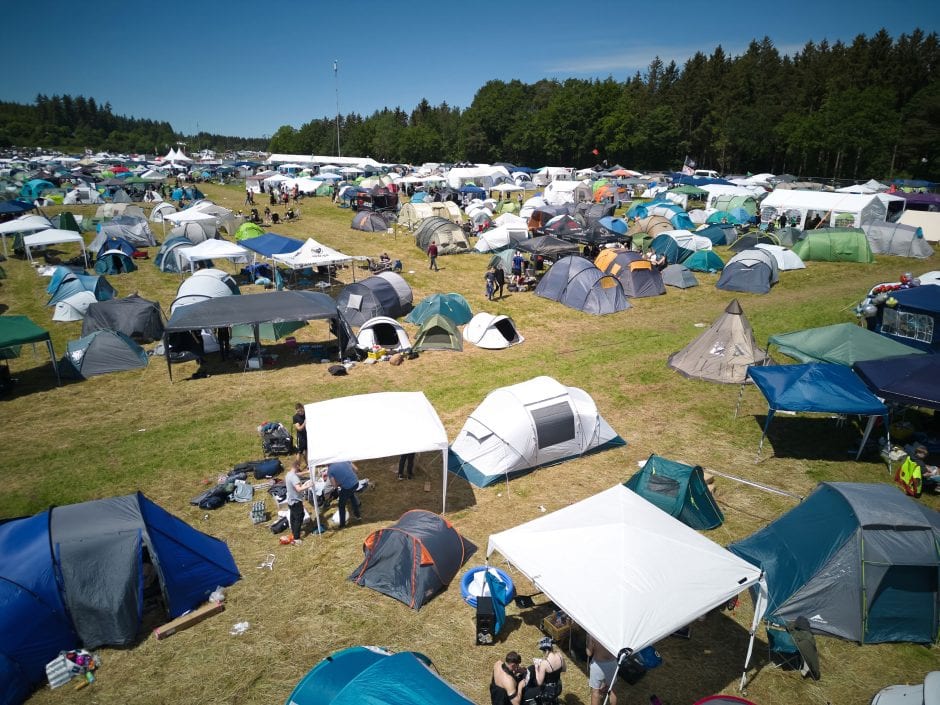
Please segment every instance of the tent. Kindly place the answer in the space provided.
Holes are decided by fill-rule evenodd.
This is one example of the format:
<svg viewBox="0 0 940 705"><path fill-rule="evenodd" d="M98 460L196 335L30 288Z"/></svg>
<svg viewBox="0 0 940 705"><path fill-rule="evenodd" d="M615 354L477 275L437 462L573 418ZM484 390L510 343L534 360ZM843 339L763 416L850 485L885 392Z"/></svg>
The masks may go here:
<svg viewBox="0 0 940 705"><path fill-rule="evenodd" d="M175 207L170 202L161 202L152 208L149 218L150 222L163 222L165 216L177 212Z"/></svg>
<svg viewBox="0 0 940 705"><path fill-rule="evenodd" d="M734 252L741 252L745 250L755 248L758 244L775 245L780 244L775 235L769 232L758 230L746 232L738 237L729 245L729 249Z"/></svg>
<svg viewBox="0 0 940 705"><path fill-rule="evenodd" d="M824 225L834 225L845 222L856 228L865 223L885 221L889 213L903 211L904 199L898 196L886 194L855 194L833 193L795 189L783 189L777 188L763 199L760 206L762 213L770 208L776 213L782 210L795 216L800 227L805 229L809 214L814 213L822 217Z"/></svg>
<svg viewBox="0 0 940 705"><path fill-rule="evenodd" d="M192 208L188 208L175 213L168 213L164 214L164 223L169 222L176 226L192 225L196 225L203 231L202 239L212 239L216 237L218 232L218 219L215 215ZM202 240L193 241L198 243Z"/></svg>
<svg viewBox="0 0 940 705"><path fill-rule="evenodd" d="M601 416L592 398L580 388L566 386L547 376L540 377L492 391L470 415L451 447L450 470L478 487L485 487L504 478L508 479L525 474L539 467L556 464L575 457L627 444Z"/></svg>
<svg viewBox="0 0 940 705"><path fill-rule="evenodd" d="M111 330L118 331L139 342L146 343L162 338L164 326L159 302L147 300L136 294L123 298L90 304L85 313L82 328L82 335L86 336L98 330Z"/></svg>
<svg viewBox="0 0 940 705"><path fill-rule="evenodd" d="M552 236L538 236L516 244L516 249L521 252L526 252L535 255L539 255L553 258L565 255L573 254L577 254L579 250L578 245Z"/></svg>
<svg viewBox="0 0 940 705"><path fill-rule="evenodd" d="M940 354L935 353L926 355L917 354L883 359L858 362L853 365L853 369L867 386L878 396L889 402L905 406L914 406L923 408L940 409Z"/></svg>
<svg viewBox="0 0 940 705"><path fill-rule="evenodd" d="M52 222L44 216L32 214L30 215L23 215L15 219L0 223L0 237L2 237L3 249L4 256L8 255L6 236L11 235L21 237L26 234L37 232L49 229L53 227ZM0 200L0 204L4 203Z"/></svg>
<svg viewBox="0 0 940 705"><path fill-rule="evenodd" d="M410 287L400 275L390 272L384 272L379 275L371 276L359 282L351 283L342 289L336 299L337 306L345 319L353 326L360 326L369 319L377 316L400 317L409 312L411 307ZM405 296L402 286L409 291Z"/></svg>
<svg viewBox="0 0 940 705"><path fill-rule="evenodd" d="M361 210L354 214L350 227L355 230L370 232L386 232L391 224L383 214L368 210Z"/></svg>
<svg viewBox="0 0 940 705"><path fill-rule="evenodd" d="M321 267L325 268L352 262L357 259L364 260L368 258L348 255L324 245L312 238L308 238L299 249L291 252L273 254L271 258L277 263L293 269L317 268Z"/></svg>
<svg viewBox="0 0 940 705"><path fill-rule="evenodd" d="M888 338L851 323L842 323L833 325L774 335L769 338L768 345L777 345L782 353L803 363L814 362L825 362L851 366L859 361L880 359L923 352L904 344Z"/></svg>
<svg viewBox="0 0 940 705"><path fill-rule="evenodd" d="M619 249L604 249L594 260L595 265L605 274L615 276L621 283L625 296L632 298L640 298L660 295L666 293L662 275L658 269L654 267L637 252Z"/></svg>
<svg viewBox="0 0 940 705"><path fill-rule="evenodd" d="M862 229L865 233L873 254L895 255L904 257L923 258L928 258L932 256L934 251L931 245L925 240L922 228L891 222L878 222L862 224Z"/></svg>
<svg viewBox="0 0 940 705"><path fill-rule="evenodd" d="M436 243L440 255L458 254L469 251L470 247L467 237L462 228L451 220L438 216L432 216L421 221L414 233L416 247L425 252L432 241Z"/></svg>
<svg viewBox="0 0 940 705"><path fill-rule="evenodd" d="M57 379L59 375L54 349L49 332L41 328L26 316L14 315L1 315L0 320L0 359L8 359L19 356L20 347L25 344L46 343L49 354Z"/></svg>
<svg viewBox="0 0 940 705"><path fill-rule="evenodd" d="M883 417L887 428L887 409L881 400L874 396L851 369L842 365L825 363L808 363L796 365L749 367L747 373L755 383L768 402L768 410L758 449L760 453L767 430L777 411L855 415ZM859 456L873 425L869 424L859 450Z"/></svg>
<svg viewBox="0 0 940 705"><path fill-rule="evenodd" d="M457 204L451 201L435 202L425 202L421 203L412 201L403 205L396 222L410 229L414 229L423 221L433 216L441 217L459 225L463 220L462 212Z"/></svg>
<svg viewBox="0 0 940 705"><path fill-rule="evenodd" d="M710 250L698 250L691 255L681 264L693 271L705 272L708 273L721 272L725 265L721 258L714 252Z"/></svg>
<svg viewBox="0 0 940 705"><path fill-rule="evenodd" d="M524 342L524 337L519 333L513 320L505 315L495 315L481 311L471 319L464 328L462 333L464 341L468 342L485 349L503 349Z"/></svg>
<svg viewBox="0 0 940 705"><path fill-rule="evenodd" d="M404 453L441 452L443 473L442 512L446 512L448 438L446 431L436 412L423 392L383 392L335 398L305 405L308 455L307 460L308 467L342 461L350 461L399 456ZM366 418L381 419L381 423L370 424L368 433L363 433L361 422Z"/></svg>
<svg viewBox="0 0 940 705"><path fill-rule="evenodd" d="M867 319L867 325L882 335L920 349L940 352L940 286L933 284L924 284L909 289L892 292L888 295L896 302L892 307L884 303L879 303L875 317Z"/></svg>
<svg viewBox="0 0 940 705"><path fill-rule="evenodd" d="M116 297L116 291L103 276L79 274L61 266L55 272L47 289L51 299L46 304L51 306L69 298L80 292L91 292L99 302Z"/></svg>
<svg viewBox="0 0 940 705"><path fill-rule="evenodd" d="M160 271L178 273L183 271L183 266L180 260L180 255L183 250L194 247L194 243L184 236L175 236L168 239L163 243L154 259L154 264Z"/></svg>
<svg viewBox="0 0 940 705"><path fill-rule="evenodd" d="M357 347L363 350L370 350L375 346L395 352L411 348L411 343L406 332L401 324L394 319L386 316L378 316L369 319L362 325L357 334L358 343Z"/></svg>
<svg viewBox="0 0 940 705"><path fill-rule="evenodd" d="M695 234L701 237L706 237L712 242L713 246L722 246L729 245L737 240L739 235L738 230L731 224L722 224L711 224L705 227L694 230Z"/></svg>
<svg viewBox="0 0 940 705"><path fill-rule="evenodd" d="M434 350L462 351L462 338L455 323L445 315L438 313L432 313L424 319L415 337L413 349L418 352Z"/></svg>
<svg viewBox="0 0 940 705"><path fill-rule="evenodd" d="M870 245L864 231L859 228L823 228L808 232L805 238L794 245L792 250L804 261L833 261L867 263L871 263L875 261Z"/></svg>
<svg viewBox="0 0 940 705"><path fill-rule="evenodd" d="M489 537L487 557L498 551L546 596L611 653L618 656L635 653L677 631L760 581L762 571L664 512L625 487L617 485L591 497ZM583 576L595 574L601 565L606 579L596 582L586 581Z"/></svg>
<svg viewBox="0 0 940 705"><path fill-rule="evenodd" d="M764 294L768 293L773 285L777 283L779 276L777 263L773 255L765 250L751 249L742 252L734 256L727 262L717 283L715 288L730 291Z"/></svg>
<svg viewBox="0 0 940 705"><path fill-rule="evenodd" d="M462 537L448 520L429 511L416 509L407 512L392 526L375 531L368 536L363 545L364 559L348 578L356 584L373 589L400 601L412 609L418 610L436 594L446 589L463 565L476 550L476 546Z"/></svg>
<svg viewBox="0 0 940 705"><path fill-rule="evenodd" d="M235 241L240 243L247 239L256 238L260 236L264 236L265 232L261 226L256 223L249 221L245 221L237 229L234 236Z"/></svg>
<svg viewBox="0 0 940 705"><path fill-rule="evenodd" d="M671 286L682 289L698 286L699 282L695 277L690 268L683 264L673 264L668 266L661 272L662 280L664 285Z"/></svg>
<svg viewBox="0 0 940 705"><path fill-rule="evenodd" d="M182 282L177 290L176 296L170 306L171 315L179 308L204 301L208 299L240 295L240 290L231 275L223 271L215 269L203 269L196 272Z"/></svg>
<svg viewBox="0 0 940 705"><path fill-rule="evenodd" d="M624 485L639 495L676 519L696 530L708 530L716 528L723 523L724 517L705 481L703 469L699 465L692 466L651 454L640 471L634 474Z"/></svg>
<svg viewBox="0 0 940 705"><path fill-rule="evenodd" d="M462 295L454 293L446 294L432 294L421 301L404 319L408 322L420 326L427 318L436 313L444 315L457 325L462 325L468 323L472 317L470 306Z"/></svg>
<svg viewBox="0 0 940 705"><path fill-rule="evenodd" d="M80 379L86 379L92 376L146 367L149 359L143 348L123 333L111 330L97 330L76 340L68 342L66 352L59 364L63 376Z"/></svg>
<svg viewBox="0 0 940 705"><path fill-rule="evenodd" d="M646 247L653 238L660 233L675 230L669 218L654 215L635 219L631 224L627 234L632 238L634 243Z"/></svg>
<svg viewBox="0 0 940 705"><path fill-rule="evenodd" d="M273 233L263 233L259 235L240 240L239 244L243 247L252 251L266 258L271 258L276 254L285 254L298 251L304 244L303 241Z"/></svg>
<svg viewBox="0 0 940 705"><path fill-rule="evenodd" d="M416 652L392 653L378 647L355 646L334 653L315 666L295 687L285 705L381 705L385 703L400 705L472 705L472 701L457 691L437 674L428 658Z"/></svg>
<svg viewBox="0 0 940 705"><path fill-rule="evenodd" d="M536 295L553 300L580 311L596 315L602 315L625 310L631 307L625 295L620 281L615 277L606 275L591 262L581 256L568 256L559 260L543 275L535 289Z"/></svg>
<svg viewBox="0 0 940 705"><path fill-rule="evenodd" d="M136 271L137 267L133 260L132 256L127 254L124 249L116 248L100 251L97 255L94 269L97 274L103 275L105 274L114 275Z"/></svg>
<svg viewBox="0 0 940 705"><path fill-rule="evenodd" d="M23 242L28 260L32 263L32 258L31 249L37 247L48 247L52 245L61 244L76 243L80 246L81 252L87 268L88 264L88 259L83 237L81 234L70 230L65 230L50 228L24 236Z"/></svg>
<svg viewBox="0 0 940 705"><path fill-rule="evenodd" d="M149 554L169 617L174 618L202 604L216 587L231 585L241 577L226 543L196 530L139 493L53 508L31 517L14 519L0 523L0 602L5 606L0 615L0 701L13 704L21 702L46 678L45 665L61 652L81 644L90 649L105 645L125 646L133 643L140 627L144 581L143 560Z"/></svg>
<svg viewBox="0 0 940 705"><path fill-rule="evenodd" d="M806 616L813 632L862 643L907 642L934 644L940 632L940 585L940 518L936 511L918 504L890 485L834 482L820 484L802 503L752 535L729 546L730 551L765 571L768 594L766 611L761 616L775 623L788 622Z"/></svg>
<svg viewBox="0 0 940 705"><path fill-rule="evenodd" d="M89 306L97 301L94 293L87 291L79 291L57 302L54 309L53 320L66 322L82 320Z"/></svg>
<svg viewBox="0 0 940 705"><path fill-rule="evenodd" d="M138 216L120 215L101 225L98 237L118 237L125 240L135 247L149 247L157 245L156 238L150 229L146 219ZM95 244L98 238L91 245L91 250L96 250Z"/></svg>
<svg viewBox="0 0 940 705"><path fill-rule="evenodd" d="M667 365L686 377L721 383L738 384L746 382L748 366L766 364L769 360L767 352L758 347L751 327L738 301L734 299L729 303L724 312L710 327L685 347L668 358Z"/></svg>
<svg viewBox="0 0 940 705"><path fill-rule="evenodd" d="M249 253L244 247L224 240L207 240L192 247L179 250L179 258L181 262L188 263L191 271L195 271L196 263L220 259L228 259L236 263L247 263Z"/></svg>
<svg viewBox="0 0 940 705"><path fill-rule="evenodd" d="M800 269L805 269L805 265L801 259L792 251L778 245L768 244L756 244L755 248L767 251L773 256L777 263L779 271L784 271Z"/></svg>

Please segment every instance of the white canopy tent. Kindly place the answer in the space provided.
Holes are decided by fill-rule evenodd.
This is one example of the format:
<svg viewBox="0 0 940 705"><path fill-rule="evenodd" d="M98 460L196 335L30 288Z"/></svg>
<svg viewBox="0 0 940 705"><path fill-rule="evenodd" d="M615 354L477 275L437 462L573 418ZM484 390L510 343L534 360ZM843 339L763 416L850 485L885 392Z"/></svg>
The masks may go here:
<svg viewBox="0 0 940 705"><path fill-rule="evenodd" d="M10 221L0 224L0 237L2 237L3 249L4 256L8 256L6 240L6 234L12 234L19 233L23 234L32 233L52 228L52 224L50 220L42 215L31 214L29 215L24 215Z"/></svg>
<svg viewBox="0 0 940 705"><path fill-rule="evenodd" d="M488 538L487 558L497 550L553 602L614 655L625 657L661 640L762 581L760 570L676 519L620 484L589 498ZM752 634L764 610L763 603L756 607Z"/></svg>
<svg viewBox="0 0 940 705"><path fill-rule="evenodd" d="M252 253L247 249L233 243L223 240L206 240L196 246L179 250L179 259L189 263L191 271L195 271L195 262L218 259L228 259L238 263L247 263L249 257Z"/></svg>
<svg viewBox="0 0 940 705"><path fill-rule="evenodd" d="M327 267L340 264L345 264L355 260L368 261L367 257L347 255L320 243L312 238L308 238L301 248L294 252L273 255L271 259L277 263L292 269L303 269L309 267ZM355 281L355 268L353 268L353 277Z"/></svg>
<svg viewBox="0 0 940 705"><path fill-rule="evenodd" d="M44 247L57 244L77 243L80 245L86 268L89 266L84 240L81 234L68 230L50 228L28 235L24 236L23 241L28 259L32 264L31 248L38 247Z"/></svg>
<svg viewBox="0 0 940 705"><path fill-rule="evenodd" d="M442 454L442 512L446 510L448 470L448 435L435 410L423 392L383 392L336 398L305 405L308 455L306 460L309 467L343 461L355 461L439 450ZM361 423L363 418L371 418L377 421L365 429Z"/></svg>

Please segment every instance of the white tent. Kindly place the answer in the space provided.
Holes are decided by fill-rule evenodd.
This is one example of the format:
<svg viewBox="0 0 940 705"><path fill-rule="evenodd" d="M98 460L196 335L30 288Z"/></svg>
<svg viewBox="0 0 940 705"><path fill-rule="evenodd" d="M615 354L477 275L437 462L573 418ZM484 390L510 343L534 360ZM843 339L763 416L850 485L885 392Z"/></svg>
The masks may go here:
<svg viewBox="0 0 940 705"><path fill-rule="evenodd" d="M28 235L24 236L23 240L28 260L32 263L31 248L38 247L45 247L57 244L77 243L80 245L86 268L89 266L84 240L81 234L68 230L50 228Z"/></svg>
<svg viewBox="0 0 940 705"><path fill-rule="evenodd" d="M165 213L163 217L164 229L168 221L177 226L189 223L197 224L204 231L206 238L212 239L216 236L218 228L218 220L215 215L190 208L174 213Z"/></svg>
<svg viewBox="0 0 940 705"><path fill-rule="evenodd" d="M613 654L618 655L627 648L634 653L661 640L761 581L760 569L739 558L620 484L589 498L506 531L489 536L487 558L496 550L553 602ZM764 613L761 605L754 615Z"/></svg>
<svg viewBox="0 0 940 705"><path fill-rule="evenodd" d="M712 250L713 244L711 240L705 236L697 235L687 230L679 229L680 230L665 231L657 234L657 237L664 234L669 236L675 241L677 245L683 248L694 251L705 250Z"/></svg>
<svg viewBox="0 0 940 705"><path fill-rule="evenodd" d="M905 225L922 228L924 239L930 242L940 242L940 213L925 211L918 211L907 209L899 218L898 222Z"/></svg>
<svg viewBox="0 0 940 705"><path fill-rule="evenodd" d="M189 263L191 271L195 271L195 262L218 259L228 259L238 263L246 263L251 254L249 250L238 245L224 240L206 240L192 247L180 250L179 255L180 260Z"/></svg>
<svg viewBox="0 0 940 705"><path fill-rule="evenodd" d="M308 267L316 267L343 264L357 259L366 260L367 258L350 256L322 244L309 237L302 247L294 252L273 255L272 259L278 263L293 269L302 269Z"/></svg>
<svg viewBox="0 0 940 705"><path fill-rule="evenodd" d="M191 276L183 281L177 291L176 297L170 307L171 314L178 308L203 301L207 299L236 295L237 289L231 276L223 271L215 269L204 269L196 272Z"/></svg>
<svg viewBox="0 0 940 705"><path fill-rule="evenodd" d="M95 294L89 291L81 291L63 300L56 303L53 316L53 320L58 321L75 321L82 320L89 306L97 301Z"/></svg>
<svg viewBox="0 0 940 705"><path fill-rule="evenodd" d="M521 230L511 229L505 226L498 226L484 231L479 234L477 242L474 247L475 251L483 253L502 249L526 239L528 235L528 230Z"/></svg>
<svg viewBox="0 0 940 705"><path fill-rule="evenodd" d="M563 385L551 377L541 376L524 382L493 390L470 415L451 447L450 468L479 488L529 472L536 468L606 448L625 445L624 441L601 416L593 399L584 390Z"/></svg>
<svg viewBox="0 0 940 705"><path fill-rule="evenodd" d="M194 210L214 216L218 227L224 228L230 237L234 236L239 224L239 220L233 211L217 204L207 199L202 199L192 204L188 210Z"/></svg>
<svg viewBox="0 0 940 705"><path fill-rule="evenodd" d="M343 397L305 405L308 455L307 462L309 467L343 461L354 461L395 456L407 453L438 451L442 452L443 470L442 511L446 511L448 437L441 420L423 392L384 392ZM362 424L362 419L373 419L366 430Z"/></svg>
<svg viewBox="0 0 940 705"><path fill-rule="evenodd" d="M357 334L357 347L363 350L369 350L376 346L391 351L398 351L412 348L408 336L401 323L394 319L386 316L376 316L366 321L360 328Z"/></svg>
<svg viewBox="0 0 940 705"><path fill-rule="evenodd" d="M903 210L905 203L903 198L884 193L871 194L832 193L802 190L783 190L777 189L769 194L760 204L762 214L772 208L774 213L796 211L800 213L800 221L798 227L805 228L807 214L812 211L824 217L825 221L822 225L849 225L860 228L863 223L885 221L889 210Z"/></svg>
<svg viewBox="0 0 940 705"><path fill-rule="evenodd" d="M801 258L791 250L781 246L769 244L758 244L754 247L767 251L773 256L776 261L780 271L799 269L807 268Z"/></svg>
<svg viewBox="0 0 940 705"><path fill-rule="evenodd" d="M2 237L4 257L8 255L5 235L19 233L23 234L32 233L52 228L52 223L46 216L31 214L21 216L13 220L0 224L0 237Z"/></svg>
<svg viewBox="0 0 940 705"><path fill-rule="evenodd" d="M163 222L165 215L176 213L176 208L169 202L164 201L154 206L151 211L149 219L152 222Z"/></svg>
<svg viewBox="0 0 940 705"><path fill-rule="evenodd" d="M462 333L464 340L484 349L503 349L524 342L524 338L518 331L512 319L505 315L495 315L485 312L478 312L465 326Z"/></svg>

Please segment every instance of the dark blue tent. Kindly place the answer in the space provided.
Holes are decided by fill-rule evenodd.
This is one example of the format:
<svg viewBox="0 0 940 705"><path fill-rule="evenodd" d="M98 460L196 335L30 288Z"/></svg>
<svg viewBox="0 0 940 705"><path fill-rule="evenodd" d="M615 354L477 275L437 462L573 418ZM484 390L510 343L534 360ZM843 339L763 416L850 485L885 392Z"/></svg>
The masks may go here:
<svg viewBox="0 0 940 705"><path fill-rule="evenodd" d="M940 409L940 354L919 355L915 354L885 359L858 362L852 367L865 384L876 394L887 401L906 406Z"/></svg>
<svg viewBox="0 0 940 705"><path fill-rule="evenodd" d="M747 373L768 401L769 407L758 451L762 448L764 438L776 411L809 412L875 416L883 416L887 426L887 408L865 385L851 369L842 365L826 363L809 363L796 365L749 367Z"/></svg>
<svg viewBox="0 0 940 705"><path fill-rule="evenodd" d="M768 603L763 617L778 624L806 617L813 632L864 643L903 642L936 643L940 626L940 549L940 514L905 496L899 489L886 484L842 483L822 483L799 505L744 540L730 544L729 550L763 570L768 588Z"/></svg>
<svg viewBox="0 0 940 705"><path fill-rule="evenodd" d="M4 201L0 201L0 215L17 214L34 209L35 205L22 200L14 199L15 200Z"/></svg>
<svg viewBox="0 0 940 705"><path fill-rule="evenodd" d="M20 704L45 677L45 665L62 651L81 644L90 649L103 645L126 645L134 642L141 624L144 581L143 561L146 553L153 565L169 618L177 617L201 604L217 586L229 586L241 577L226 544L191 527L139 493L50 509L35 516L0 522L0 647L0 705Z"/></svg>
<svg viewBox="0 0 940 705"><path fill-rule="evenodd" d="M478 186L470 184L462 186L459 190L460 193L474 196L478 197L482 197L487 193L484 189Z"/></svg>
<svg viewBox="0 0 940 705"><path fill-rule="evenodd" d="M882 334L911 346L930 351L940 351L940 285L929 284L889 293L897 302L895 306L878 305L878 311L876 316L867 320L869 327Z"/></svg>
<svg viewBox="0 0 940 705"><path fill-rule="evenodd" d="M457 691L432 670L430 660L424 655L414 652L392 653L378 647L356 646L336 652L319 663L298 683L286 702L290 705L379 705L383 703L394 703L398 705L473 705L471 701Z"/></svg>
<svg viewBox="0 0 940 705"><path fill-rule="evenodd" d="M110 236L105 239L99 248L97 252L94 253L96 258L108 251L118 251L131 258L136 248L125 239L120 237Z"/></svg>

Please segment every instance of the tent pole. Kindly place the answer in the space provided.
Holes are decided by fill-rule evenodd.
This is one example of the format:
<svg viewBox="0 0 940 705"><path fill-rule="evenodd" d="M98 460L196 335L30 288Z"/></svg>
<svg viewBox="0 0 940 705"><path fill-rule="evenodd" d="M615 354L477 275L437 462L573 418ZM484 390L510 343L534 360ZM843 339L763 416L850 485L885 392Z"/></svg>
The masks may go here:
<svg viewBox="0 0 940 705"><path fill-rule="evenodd" d="M735 419L737 419L740 406L742 401L745 388L746 384L746 377L744 382L741 383L737 401L733 417Z"/></svg>
<svg viewBox="0 0 940 705"><path fill-rule="evenodd" d="M47 342L48 349L53 368L55 373L57 382L57 386L61 386L61 380L55 355L53 345L50 338Z"/></svg>
<svg viewBox="0 0 940 705"><path fill-rule="evenodd" d="M766 581L763 572L759 578L758 587L758 595L754 607L754 615L750 630L749 641L743 670L741 680L739 684L739 692L744 692L747 676L747 671L752 654L756 633L767 604L768 599Z"/></svg>
<svg viewBox="0 0 940 705"><path fill-rule="evenodd" d="M735 476L719 472L709 468L702 468L710 474L728 479L769 492L793 498L802 501L804 497L793 493L756 482L748 480Z"/></svg>
<svg viewBox="0 0 940 705"><path fill-rule="evenodd" d="M447 488L448 486L448 448L442 449L443 471L443 480L442 503L442 514L446 513Z"/></svg>
<svg viewBox="0 0 940 705"><path fill-rule="evenodd" d="M766 436L769 425L773 417L773 410L769 408L766 421L764 426L760 440L756 460L755 458L755 463L759 461L761 455L763 443Z"/></svg>
<svg viewBox="0 0 940 705"><path fill-rule="evenodd" d="M868 420L858 452L856 453L855 460L858 461L865 447L875 423L876 419L876 415L871 415Z"/></svg>
<svg viewBox="0 0 940 705"><path fill-rule="evenodd" d="M315 512L315 517L318 535L323 534L323 529L321 525L319 503L318 505L316 486L316 468L311 468L309 464L309 453L308 451L307 464L308 472L310 473L311 487L312 488L313 504Z"/></svg>

